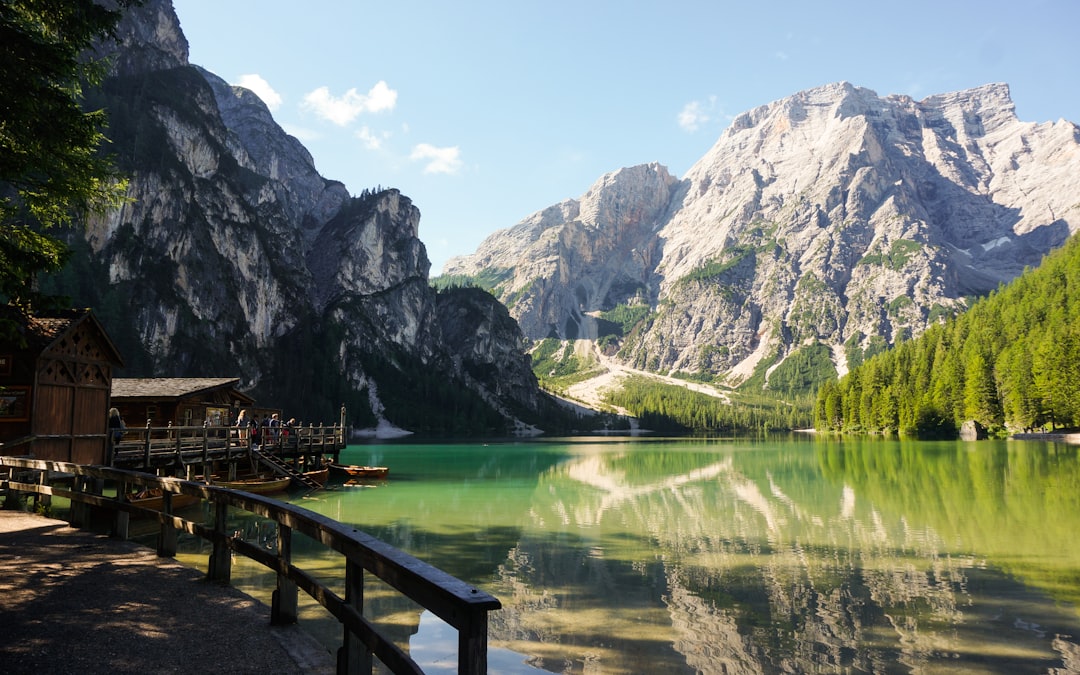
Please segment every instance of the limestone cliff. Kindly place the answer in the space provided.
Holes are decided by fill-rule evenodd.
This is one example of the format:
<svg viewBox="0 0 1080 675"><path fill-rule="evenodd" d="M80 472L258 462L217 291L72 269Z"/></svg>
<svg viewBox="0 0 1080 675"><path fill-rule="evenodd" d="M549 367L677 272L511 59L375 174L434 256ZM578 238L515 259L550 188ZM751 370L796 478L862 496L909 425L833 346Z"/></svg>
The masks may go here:
<svg viewBox="0 0 1080 675"><path fill-rule="evenodd" d="M995 84L917 101L905 96L881 96L845 82L798 93L738 116L712 148L678 181L659 165L638 166L604 175L583 197L553 206L487 238L475 253L449 261L443 273L478 280L505 302L529 338L598 338L596 317L621 305L639 308L641 319L634 329L618 336L617 360L646 370L710 376L735 384L776 365L804 345L821 343L831 347L837 371L844 372L848 362L964 308L969 296L982 294L1011 279L1080 228L1080 130L1071 122L1034 124L1018 121L1006 84Z"/></svg>
<svg viewBox="0 0 1080 675"><path fill-rule="evenodd" d="M333 420L341 403L348 405L354 425L388 422L417 432L473 431L451 417L450 400L487 431L498 433L537 416L539 391L531 371L520 368L522 335L513 321L476 326L483 339L460 326L445 335L436 294L427 281L430 264L418 234L420 211L396 189L365 191L353 197L342 183L320 177L306 148L280 128L257 96L187 62L187 46L170 1L151 0L125 17L120 28L121 44L112 48L113 72L101 88L88 94L88 105L109 112L111 151L131 178L127 205L69 234L76 255L69 269L51 283L81 304L94 307L124 354L128 376L239 376L262 404L277 406L306 421ZM493 297L471 295L459 301L479 313L499 311ZM488 381L476 364L488 364L500 374Z"/></svg>

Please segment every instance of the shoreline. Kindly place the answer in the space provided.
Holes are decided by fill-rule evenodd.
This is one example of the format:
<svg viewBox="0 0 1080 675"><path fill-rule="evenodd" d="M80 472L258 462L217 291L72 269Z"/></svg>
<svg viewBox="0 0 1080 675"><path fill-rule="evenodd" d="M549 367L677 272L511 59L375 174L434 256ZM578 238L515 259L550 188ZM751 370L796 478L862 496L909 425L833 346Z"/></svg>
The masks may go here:
<svg viewBox="0 0 1080 675"><path fill-rule="evenodd" d="M1014 434L1009 437L1012 440L1030 440L1060 442L1073 445L1080 445L1080 432L1035 432L1031 433L1022 433Z"/></svg>

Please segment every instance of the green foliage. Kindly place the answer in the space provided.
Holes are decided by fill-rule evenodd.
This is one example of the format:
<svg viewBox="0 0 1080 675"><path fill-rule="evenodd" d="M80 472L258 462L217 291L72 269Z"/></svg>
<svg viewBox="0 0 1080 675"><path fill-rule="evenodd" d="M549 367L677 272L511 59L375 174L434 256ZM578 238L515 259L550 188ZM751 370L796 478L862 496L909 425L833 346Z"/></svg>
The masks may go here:
<svg viewBox="0 0 1080 675"><path fill-rule="evenodd" d="M362 356L362 367L369 378L379 382L378 394L386 409L386 417L397 426L411 430L421 435L440 436L487 436L508 434L507 422L494 408L461 382L447 377L443 371L434 370L417 358L403 351L389 352L385 346L378 354L372 353Z"/></svg>
<svg viewBox="0 0 1080 675"><path fill-rule="evenodd" d="M863 334L858 332L849 337L844 343L845 357L849 368L854 368L860 365L864 359L863 351L860 345Z"/></svg>
<svg viewBox="0 0 1080 675"><path fill-rule="evenodd" d="M440 290L453 287L478 287L495 295L494 290L513 275L513 268L486 268L476 275L441 275L431 279L431 285Z"/></svg>
<svg viewBox="0 0 1080 675"><path fill-rule="evenodd" d="M601 313L599 321L599 333L601 337L611 335L621 338L629 334L636 326L650 315L651 310L648 305L641 305L629 306L621 303L614 308Z"/></svg>
<svg viewBox="0 0 1080 675"><path fill-rule="evenodd" d="M728 254L724 260L709 259L700 266L676 281L675 286L680 287L693 282L708 282L717 280L722 275L755 253L752 248L739 246L740 247L731 247L724 252Z"/></svg>
<svg viewBox="0 0 1080 675"><path fill-rule="evenodd" d="M583 358L576 353L574 340L563 342L555 338L544 338L531 353L533 371L544 390L555 392L564 391L570 385L590 378L598 371L598 364L591 359Z"/></svg>
<svg viewBox="0 0 1080 675"><path fill-rule="evenodd" d="M898 317L903 309L914 305L914 301L909 297L905 295L901 295L896 298L887 305L887 312L890 317Z"/></svg>
<svg viewBox="0 0 1080 675"><path fill-rule="evenodd" d="M882 266L899 272L916 253L924 247L921 243L909 240L899 239L892 242L890 249L886 252L880 252L864 256L857 264L874 265Z"/></svg>
<svg viewBox="0 0 1080 675"><path fill-rule="evenodd" d="M770 352L757 363L751 376L739 385L739 390L745 392L759 392L765 390L767 385L767 372L776 362L779 357L779 350L775 346Z"/></svg>
<svg viewBox="0 0 1080 675"><path fill-rule="evenodd" d="M837 379L837 372L831 358L831 349L818 341L799 349L785 359L770 375L768 379L769 389L786 397L814 393L822 383Z"/></svg>
<svg viewBox="0 0 1080 675"><path fill-rule="evenodd" d="M607 393L606 402L624 408L640 419L642 427L658 432L677 433L695 432L704 433L755 433L808 427L812 422L811 398L804 397L792 403L765 396L751 398L743 396L731 403L675 385L667 384L643 377L631 377L618 390Z"/></svg>
<svg viewBox="0 0 1080 675"><path fill-rule="evenodd" d="M955 312L935 302L930 309L927 319L928 323L935 323L949 318L955 315Z"/></svg>
<svg viewBox="0 0 1080 675"><path fill-rule="evenodd" d="M834 386L821 387L815 407L815 425L822 430L881 432L885 431L936 436L951 434L966 420L975 420L995 434L1015 430L1080 426L1080 239L1073 237L1059 250L1047 255L1042 264L976 303L966 313L930 327L919 338L899 343L892 349L872 355L877 346L870 344L864 361Z"/></svg>
<svg viewBox="0 0 1080 675"><path fill-rule="evenodd" d="M0 8L0 162L0 301L30 311L48 301L32 288L37 274L61 269L67 259L67 249L61 242L40 232L40 228L66 224L86 212L101 212L120 205L126 186L109 159L97 151L104 141L104 111L84 111L81 106L83 86L100 82L106 71L106 64L86 58L97 41L111 38L123 10L135 3L131 0L118 0L111 10L91 0L48 2L33 0L5 0Z"/></svg>

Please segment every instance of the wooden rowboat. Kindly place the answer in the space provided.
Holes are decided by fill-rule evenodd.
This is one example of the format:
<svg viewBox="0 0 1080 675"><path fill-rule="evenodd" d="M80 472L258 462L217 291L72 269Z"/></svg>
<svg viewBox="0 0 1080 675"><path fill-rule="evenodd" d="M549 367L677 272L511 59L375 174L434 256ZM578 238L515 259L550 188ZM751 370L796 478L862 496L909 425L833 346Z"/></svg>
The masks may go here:
<svg viewBox="0 0 1080 675"><path fill-rule="evenodd" d="M268 494L286 491L288 489L292 479L287 477L257 478L252 478L240 479L232 481L214 481L213 485L260 494Z"/></svg>
<svg viewBox="0 0 1080 675"><path fill-rule="evenodd" d="M304 476L313 480L321 485L325 485L325 484L329 478L330 466L326 465L322 469L304 472Z"/></svg>
<svg viewBox="0 0 1080 675"><path fill-rule="evenodd" d="M163 509L164 498L161 489L153 489L141 492L131 496L129 500L131 504L147 509L159 511ZM171 502L171 506L173 510L189 506L198 502L200 498L192 495L181 493L172 493Z"/></svg>
<svg viewBox="0 0 1080 675"><path fill-rule="evenodd" d="M383 479L387 477L389 471L388 467L349 465L342 465L332 464L330 468L335 473L341 475L345 475L351 478Z"/></svg>

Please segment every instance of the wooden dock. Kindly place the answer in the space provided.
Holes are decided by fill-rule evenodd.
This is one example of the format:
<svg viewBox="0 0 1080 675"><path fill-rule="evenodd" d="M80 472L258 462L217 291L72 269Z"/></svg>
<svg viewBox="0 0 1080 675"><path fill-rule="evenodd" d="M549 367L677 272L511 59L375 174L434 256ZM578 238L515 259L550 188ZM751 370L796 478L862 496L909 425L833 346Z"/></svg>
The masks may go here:
<svg viewBox="0 0 1080 675"><path fill-rule="evenodd" d="M112 446L108 466L163 475L167 474L190 479L196 475L207 476L224 466L228 475L235 476L238 468L248 464L253 469L261 467L282 475L302 473L322 466L325 461L337 463L341 452L346 447L349 431L346 426L312 426L289 428L286 434L283 429L262 427L265 442L256 444L247 428L206 426L129 428L124 430L120 441Z"/></svg>

